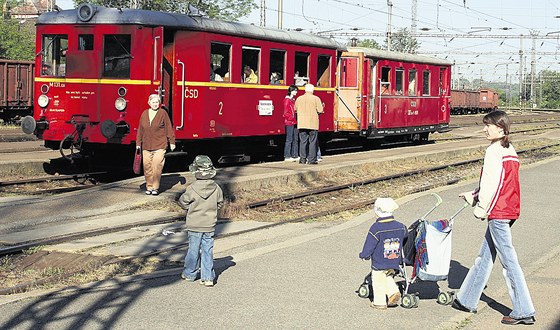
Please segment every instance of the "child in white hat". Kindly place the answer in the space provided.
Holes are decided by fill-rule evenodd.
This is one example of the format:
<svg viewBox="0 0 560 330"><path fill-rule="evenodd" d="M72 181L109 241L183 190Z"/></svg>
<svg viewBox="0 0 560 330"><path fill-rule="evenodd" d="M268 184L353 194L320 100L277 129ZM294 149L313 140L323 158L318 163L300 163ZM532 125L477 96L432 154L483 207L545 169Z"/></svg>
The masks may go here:
<svg viewBox="0 0 560 330"><path fill-rule="evenodd" d="M374 296L371 307L378 309L384 309L398 306L401 295L393 278L394 270L398 270L401 263L401 252L403 240L407 232L406 226L394 219L393 212L398 208L398 204L391 198L378 198L374 205L374 210L378 217L369 230L362 250L359 255L360 258L366 260L371 259L372 275L372 284Z"/></svg>

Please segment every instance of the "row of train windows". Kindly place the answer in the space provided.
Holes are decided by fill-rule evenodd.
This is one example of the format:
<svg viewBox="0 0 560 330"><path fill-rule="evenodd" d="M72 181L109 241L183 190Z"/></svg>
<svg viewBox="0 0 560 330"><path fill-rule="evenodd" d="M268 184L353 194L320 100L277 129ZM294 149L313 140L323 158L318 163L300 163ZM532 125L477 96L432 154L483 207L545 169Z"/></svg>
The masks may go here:
<svg viewBox="0 0 560 330"><path fill-rule="evenodd" d="M110 35L104 35L103 62L103 77L118 78L130 78L131 40L131 35L115 34ZM55 35L43 35L42 40L42 48L40 53L42 57L41 64L41 75L62 77L66 75L66 54L68 47L68 36L59 34ZM77 46L77 51L90 51L94 50L94 34L82 34L78 35Z"/></svg>
<svg viewBox="0 0 560 330"><path fill-rule="evenodd" d="M380 89L379 94L386 95L404 95L404 91L408 95L412 96L419 95L429 96L431 92L430 89L430 82L431 70L426 70L422 71L422 80L421 91L418 87L418 78L419 72L415 69L406 70L403 68L398 68L393 71L391 67L382 67L379 79L379 85ZM357 58L343 58L341 62L341 70L340 87L355 88L358 86L358 62ZM440 89L443 83L442 74L440 71ZM394 87L392 84L391 74L395 74ZM408 79L404 80L406 72L408 75Z"/></svg>
<svg viewBox="0 0 560 330"><path fill-rule="evenodd" d="M313 83L320 87L331 87L331 55L318 55L316 60L317 66L316 80L309 77L310 53L296 51L294 54L294 66L293 71L286 69L286 63L287 51L280 49L271 49L267 58L263 57L261 49L257 47L242 46L241 70L240 82L245 83L286 85L292 83L299 86L303 86L307 83ZM210 81L231 82L230 76L232 59L231 44L211 42L210 65ZM261 62L263 58L269 59L268 72L263 73L261 69L263 66ZM291 78L293 74L293 83Z"/></svg>

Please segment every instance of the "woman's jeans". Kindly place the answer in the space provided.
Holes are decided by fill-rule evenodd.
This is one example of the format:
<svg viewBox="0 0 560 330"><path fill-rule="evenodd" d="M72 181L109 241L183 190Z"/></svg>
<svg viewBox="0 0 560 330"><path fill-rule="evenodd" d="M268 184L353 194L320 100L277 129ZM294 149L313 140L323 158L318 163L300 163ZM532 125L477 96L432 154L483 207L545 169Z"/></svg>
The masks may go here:
<svg viewBox="0 0 560 330"><path fill-rule="evenodd" d="M497 254L503 268L503 274L512 301L513 309L509 316L518 319L533 316L535 311L523 273L518 261L517 255L512 243L511 229L510 228L513 223L511 220L493 219L488 221L488 226L480 252L462 284L457 296L458 301L464 306L471 310L476 310L478 302L491 273L494 262Z"/></svg>
<svg viewBox="0 0 560 330"><path fill-rule="evenodd" d="M286 135L286 139L284 151L284 158L297 158L299 153L298 130L296 125L286 125L285 127Z"/></svg>
<svg viewBox="0 0 560 330"><path fill-rule="evenodd" d="M188 240L189 242L188 251L185 257L185 261L183 275L187 280L195 281L198 270L198 266L200 263L201 279L203 281L213 281L215 277L215 274L213 266L213 256L214 232L198 232L188 231Z"/></svg>

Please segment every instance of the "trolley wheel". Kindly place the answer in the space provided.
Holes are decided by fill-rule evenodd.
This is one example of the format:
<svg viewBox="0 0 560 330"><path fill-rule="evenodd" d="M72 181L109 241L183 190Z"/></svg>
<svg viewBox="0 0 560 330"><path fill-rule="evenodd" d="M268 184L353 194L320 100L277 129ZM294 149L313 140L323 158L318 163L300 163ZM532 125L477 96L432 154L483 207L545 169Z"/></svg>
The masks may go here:
<svg viewBox="0 0 560 330"><path fill-rule="evenodd" d="M437 297L437 303L441 305L447 305L452 301L452 297L451 296L448 292L443 291L439 293Z"/></svg>
<svg viewBox="0 0 560 330"><path fill-rule="evenodd" d="M415 295L409 294L404 294L401 299L401 303L402 307L409 309L417 306L418 303L417 298Z"/></svg>
<svg viewBox="0 0 560 330"><path fill-rule="evenodd" d="M415 308L418 307L419 302L419 298L418 293L415 293L413 297L414 301L413 307Z"/></svg>
<svg viewBox="0 0 560 330"><path fill-rule="evenodd" d="M368 298L370 293L370 291L368 285L364 283L364 284L361 285L358 290L358 296L362 298Z"/></svg>

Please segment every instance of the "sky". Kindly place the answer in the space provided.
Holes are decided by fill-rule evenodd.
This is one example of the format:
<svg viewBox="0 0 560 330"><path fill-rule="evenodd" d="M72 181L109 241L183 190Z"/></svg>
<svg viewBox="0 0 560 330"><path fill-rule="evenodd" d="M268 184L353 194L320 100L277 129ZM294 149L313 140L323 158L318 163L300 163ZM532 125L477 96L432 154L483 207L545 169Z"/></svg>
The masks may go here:
<svg viewBox="0 0 560 330"><path fill-rule="evenodd" d="M507 71L508 81L515 83L519 82L520 63L520 49L524 55L521 61L524 66L523 72L530 72L532 59L535 59L537 73L543 70L560 71L560 1L556 0L417 0L417 32L423 36L417 36L420 46L418 50L419 54L443 58L455 63L453 80L464 77L470 80L482 78L484 81L505 82ZM345 43L354 36L360 39L373 39L383 46L388 25L388 0L283 0L282 29L301 29L306 32L317 33L335 38L339 41ZM390 0L392 4L391 26L393 32L404 28L411 32L412 18L412 0ZM278 28L278 0L265 0L266 16L266 27ZM240 22L260 25L260 10L256 9L247 17L241 18ZM65 9L74 7L71 0L58 0L56 4ZM530 36L532 32L536 36L534 44ZM262 0L254 0L257 5L261 5ZM377 37L371 34L384 34ZM532 55L533 43L535 56Z"/></svg>

